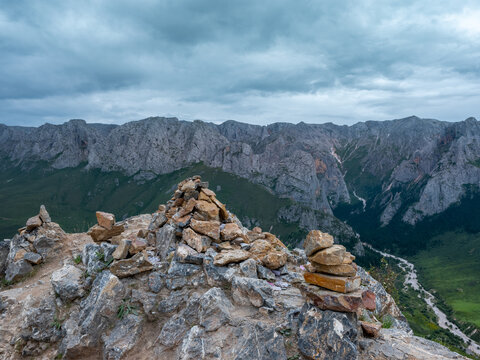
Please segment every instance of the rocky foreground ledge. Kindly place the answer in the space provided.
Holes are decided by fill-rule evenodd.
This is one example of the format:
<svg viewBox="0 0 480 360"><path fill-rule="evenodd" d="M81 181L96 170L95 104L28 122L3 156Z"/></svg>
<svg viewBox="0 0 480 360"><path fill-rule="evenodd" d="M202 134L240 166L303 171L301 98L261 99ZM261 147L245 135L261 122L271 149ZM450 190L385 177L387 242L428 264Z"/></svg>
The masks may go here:
<svg viewBox="0 0 480 360"><path fill-rule="evenodd" d="M353 259L326 234L316 231L310 233L305 247L312 263L303 249L288 250L275 235L256 228L250 230L244 227L198 176L180 182L171 200L152 215L140 215L118 222L112 214L97 212L98 223L86 233L67 234L51 220L45 208L11 239L0 242L0 271L5 280L0 295L0 358L5 359L253 359L458 359L464 358L436 343L413 336L407 323L391 297L380 284L353 263ZM330 254L334 249L338 263L322 264L320 250ZM322 285L338 291L315 285L320 277ZM354 278L355 286L344 286ZM306 282L310 276L316 280Z"/></svg>

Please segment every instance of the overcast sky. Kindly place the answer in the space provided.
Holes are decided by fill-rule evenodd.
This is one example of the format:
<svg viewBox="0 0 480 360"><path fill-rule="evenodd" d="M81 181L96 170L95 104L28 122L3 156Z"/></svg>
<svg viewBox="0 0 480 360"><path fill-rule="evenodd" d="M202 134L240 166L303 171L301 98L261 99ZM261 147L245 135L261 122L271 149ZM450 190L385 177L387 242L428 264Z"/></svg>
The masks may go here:
<svg viewBox="0 0 480 360"><path fill-rule="evenodd" d="M413 115L451 121L462 120L470 116L480 117L480 1L412 1L366 1L238 0L180 1L138 0L134 1L0 0L0 123L12 125L39 125L46 122L61 123L72 118L81 118L91 122L120 123L152 116L173 116L188 120L199 119L216 122L231 119L263 125L277 121L351 124L359 121L392 119Z"/></svg>

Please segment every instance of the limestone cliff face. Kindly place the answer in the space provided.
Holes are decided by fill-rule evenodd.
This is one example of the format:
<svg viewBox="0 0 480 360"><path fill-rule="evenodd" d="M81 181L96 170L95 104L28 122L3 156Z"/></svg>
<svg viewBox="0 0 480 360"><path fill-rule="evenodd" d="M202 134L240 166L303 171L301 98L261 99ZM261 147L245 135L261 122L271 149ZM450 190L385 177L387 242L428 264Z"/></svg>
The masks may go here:
<svg viewBox="0 0 480 360"><path fill-rule="evenodd" d="M454 123L411 117L394 121L360 123L350 126L276 123L268 126L257 126L228 121L220 125L198 121L190 122L180 121L175 118L150 118L118 126L112 125L88 124L81 120L73 120L58 126L47 124L38 128L8 127L0 124L0 155L18 164L39 160L49 161L54 168L74 167L86 162L88 168L99 168L105 171L119 170L129 175L142 171L157 173L167 173L197 162L203 162L210 167L217 167L263 185L279 196L291 198L313 210L319 210L329 214L340 203L350 203L356 198L366 199L366 208L381 208L380 222L386 226L397 214L407 223L414 224L425 217L442 212L464 195L466 186L477 187L480 182L480 124L473 118ZM372 186L379 190L374 192L367 190Z"/></svg>

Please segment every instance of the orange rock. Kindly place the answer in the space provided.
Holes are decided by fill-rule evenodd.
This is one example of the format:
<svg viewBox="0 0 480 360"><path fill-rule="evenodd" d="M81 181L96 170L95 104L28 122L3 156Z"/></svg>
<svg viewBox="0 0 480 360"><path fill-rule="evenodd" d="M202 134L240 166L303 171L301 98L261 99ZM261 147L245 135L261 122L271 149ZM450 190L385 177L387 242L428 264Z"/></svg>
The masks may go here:
<svg viewBox="0 0 480 360"><path fill-rule="evenodd" d="M202 188L201 191L203 193L207 196L209 197L216 196L215 192L214 192L211 190L207 188Z"/></svg>
<svg viewBox="0 0 480 360"><path fill-rule="evenodd" d="M15 254L14 259L14 261L18 261L24 258L24 256L27 252L27 251L23 249L19 249Z"/></svg>
<svg viewBox="0 0 480 360"><path fill-rule="evenodd" d="M241 250L230 250L226 251L223 251L215 256L214 259L214 265L220 266L224 266L230 263L237 263L247 259L249 257L249 253L247 251Z"/></svg>
<svg viewBox="0 0 480 360"><path fill-rule="evenodd" d="M115 217L113 214L99 211L96 212L97 223L101 226L110 231L115 223Z"/></svg>
<svg viewBox="0 0 480 360"><path fill-rule="evenodd" d="M273 246L279 250L279 248L283 248L286 249L287 247L274 235L268 232L264 232L263 234L265 235L265 239L270 242Z"/></svg>
<svg viewBox="0 0 480 360"><path fill-rule="evenodd" d="M194 219L192 219L190 223L190 227L198 233L201 234L208 236L214 240L218 242L220 239L220 222L216 221L202 221Z"/></svg>
<svg viewBox="0 0 480 360"><path fill-rule="evenodd" d="M205 252L208 248L210 245L211 240L208 237L199 235L195 231L190 228L185 228L183 231L182 236L182 240L186 242L190 247L194 249L198 252Z"/></svg>
<svg viewBox="0 0 480 360"><path fill-rule="evenodd" d="M304 274L304 278L306 282L312 284L320 286L324 288L338 292L344 293L348 293L359 289L361 281L361 277L342 277L323 274L306 272Z"/></svg>
<svg viewBox="0 0 480 360"><path fill-rule="evenodd" d="M308 258L312 262L320 264L327 265L342 265L346 254L346 250L344 246L340 245L332 245L334 246L319 251L314 254Z"/></svg>
<svg viewBox="0 0 480 360"><path fill-rule="evenodd" d="M270 252L262 259L262 264L263 262L264 266L270 269L277 269L281 267L286 264L287 260L287 254L284 252L275 250Z"/></svg>
<svg viewBox="0 0 480 360"><path fill-rule="evenodd" d="M228 217L228 212L225 205L218 200L215 196L211 196L210 198L213 203L219 208L220 213L220 217L222 220L226 220Z"/></svg>
<svg viewBox="0 0 480 360"><path fill-rule="evenodd" d="M183 207L179 210L178 215L180 217L187 215L193 211L197 202L194 198L190 198L187 202L183 204Z"/></svg>
<svg viewBox="0 0 480 360"><path fill-rule="evenodd" d="M231 241L236 238L239 237L243 237L243 233L239 226L235 223L227 223L221 231L221 239L225 241Z"/></svg>
<svg viewBox="0 0 480 360"><path fill-rule="evenodd" d="M109 230L97 224L96 224L88 230L87 234L91 236L94 241L99 242L107 240L113 237L121 234L124 230L124 226L122 225L115 225Z"/></svg>
<svg viewBox="0 0 480 360"><path fill-rule="evenodd" d="M254 241L249 251L251 255L252 258L260 262L262 262L263 258L270 252L274 251L273 247L269 241L265 240L257 240L255 241Z"/></svg>
<svg viewBox="0 0 480 360"><path fill-rule="evenodd" d="M198 213L206 220L219 220L219 208L214 204L201 200L196 202L195 207Z"/></svg>
<svg viewBox="0 0 480 360"><path fill-rule="evenodd" d="M254 227L252 230L253 233L260 234L262 233L262 229L259 227Z"/></svg>
<svg viewBox="0 0 480 360"><path fill-rule="evenodd" d="M350 253L351 252L346 252L346 254L343 260L343 264L350 264L355 260L355 256Z"/></svg>
<svg viewBox="0 0 480 360"><path fill-rule="evenodd" d="M198 200L203 200L208 202L212 202L210 197L206 195L203 191L201 191L198 196Z"/></svg>

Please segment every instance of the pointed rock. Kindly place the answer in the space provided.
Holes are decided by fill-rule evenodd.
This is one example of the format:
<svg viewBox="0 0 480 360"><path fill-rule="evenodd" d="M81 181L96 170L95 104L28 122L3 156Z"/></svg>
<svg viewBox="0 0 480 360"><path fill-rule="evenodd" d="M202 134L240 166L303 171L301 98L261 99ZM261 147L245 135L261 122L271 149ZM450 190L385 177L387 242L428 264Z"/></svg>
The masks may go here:
<svg viewBox="0 0 480 360"><path fill-rule="evenodd" d="M41 205L40 208L39 216L43 223L50 223L51 221L50 215L49 214L46 209L44 205Z"/></svg>

